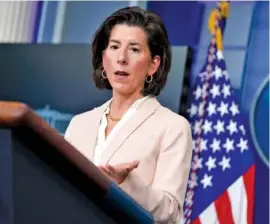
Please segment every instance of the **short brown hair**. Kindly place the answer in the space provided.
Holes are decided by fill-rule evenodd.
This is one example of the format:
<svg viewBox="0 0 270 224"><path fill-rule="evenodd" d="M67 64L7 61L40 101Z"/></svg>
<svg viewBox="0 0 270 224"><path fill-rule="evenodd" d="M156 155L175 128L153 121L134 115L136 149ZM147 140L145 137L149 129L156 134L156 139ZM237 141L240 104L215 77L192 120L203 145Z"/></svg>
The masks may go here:
<svg viewBox="0 0 270 224"><path fill-rule="evenodd" d="M142 92L143 96L151 95L158 96L165 85L167 80L167 77L171 67L171 47L168 39L168 35L165 26L160 17L155 14L137 7L126 7L115 12L105 20L98 30L95 33L92 45L92 54L93 52L92 65L94 70L93 75L94 81L97 88L102 89L112 89L111 85L107 79L102 78L101 74L103 70L102 59L102 52L107 48L111 31L115 25L120 24L125 24L131 26L137 26L142 28L146 32L148 41L148 45L152 58L157 55L160 56L160 65L158 69L154 75L151 83L145 83Z"/></svg>

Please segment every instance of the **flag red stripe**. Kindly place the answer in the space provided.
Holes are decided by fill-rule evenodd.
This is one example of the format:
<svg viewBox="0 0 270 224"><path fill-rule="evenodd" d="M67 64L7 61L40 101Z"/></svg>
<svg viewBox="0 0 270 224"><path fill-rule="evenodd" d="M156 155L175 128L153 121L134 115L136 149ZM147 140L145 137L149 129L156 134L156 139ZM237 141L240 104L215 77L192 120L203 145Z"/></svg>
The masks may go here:
<svg viewBox="0 0 270 224"><path fill-rule="evenodd" d="M246 191L247 197L247 223L249 224L253 224L253 214L254 196L254 191L255 173L255 165L253 165L243 176L244 183Z"/></svg>
<svg viewBox="0 0 270 224"><path fill-rule="evenodd" d="M194 220L190 223L193 224L201 224L200 219L198 218Z"/></svg>
<svg viewBox="0 0 270 224"><path fill-rule="evenodd" d="M215 206L218 219L219 219L219 223L224 224L222 223L230 224L234 224L233 216L232 213L232 209L228 193L226 190L215 202Z"/></svg>

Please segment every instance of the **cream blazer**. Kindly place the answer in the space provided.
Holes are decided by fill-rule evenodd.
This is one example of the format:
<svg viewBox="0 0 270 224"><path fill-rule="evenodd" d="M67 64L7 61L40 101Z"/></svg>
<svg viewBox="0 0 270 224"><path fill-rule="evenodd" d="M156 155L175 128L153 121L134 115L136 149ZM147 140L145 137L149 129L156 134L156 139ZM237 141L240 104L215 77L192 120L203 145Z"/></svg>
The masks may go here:
<svg viewBox="0 0 270 224"><path fill-rule="evenodd" d="M140 161L139 167L132 171L123 183L118 186L121 188L148 211L152 213L155 223L175 223L179 221L181 216L191 162L192 150L192 139L190 126L187 120L183 117L160 105L155 97L151 97L145 100L130 120L125 123L117 133L117 136L111 140L107 148L101 156L100 165L110 164L113 165L129 162L136 160ZM86 157L93 162L94 152L99 126L102 116L107 107L108 101L105 104L90 111L74 116L69 125L65 134L65 138L69 142Z"/></svg>

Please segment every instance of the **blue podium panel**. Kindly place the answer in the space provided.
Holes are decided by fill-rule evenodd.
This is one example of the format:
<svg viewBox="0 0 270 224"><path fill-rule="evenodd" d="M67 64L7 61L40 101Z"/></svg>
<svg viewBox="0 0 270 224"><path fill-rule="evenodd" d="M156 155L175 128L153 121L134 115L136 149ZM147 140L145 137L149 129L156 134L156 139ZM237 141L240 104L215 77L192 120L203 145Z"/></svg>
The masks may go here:
<svg viewBox="0 0 270 224"><path fill-rule="evenodd" d="M5 130L1 130L0 128L0 223L3 224L13 224L13 214L12 187L12 168L11 163L12 159L11 150L11 131Z"/></svg>
<svg viewBox="0 0 270 224"><path fill-rule="evenodd" d="M152 224L154 223L154 219L151 213L146 212L146 211L131 198L124 193L117 185L113 184L112 184L109 190L109 192L106 198L107 202L115 205L121 210L125 210L134 220L134 222L142 224Z"/></svg>

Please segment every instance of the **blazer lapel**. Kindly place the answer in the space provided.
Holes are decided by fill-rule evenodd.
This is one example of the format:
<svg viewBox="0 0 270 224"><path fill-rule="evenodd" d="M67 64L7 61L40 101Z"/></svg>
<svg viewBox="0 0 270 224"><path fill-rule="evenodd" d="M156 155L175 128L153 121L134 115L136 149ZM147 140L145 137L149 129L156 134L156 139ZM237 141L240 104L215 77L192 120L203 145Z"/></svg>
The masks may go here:
<svg viewBox="0 0 270 224"><path fill-rule="evenodd" d="M85 142L88 157L92 162L94 158L94 154L97 140L99 127L102 116L107 107L110 102L110 100L106 102L106 103L95 109L94 114L92 114L90 119L87 123L85 127L85 131L84 133L85 137L84 138L86 142ZM92 130L90 134L89 131L89 130Z"/></svg>
<svg viewBox="0 0 270 224"><path fill-rule="evenodd" d="M141 104L139 108L136 112L133 117L128 120L119 130L115 136L108 145L103 154L101 158L101 164L107 164L110 159L119 148L124 142L132 132L134 132L139 126L141 124L153 114L156 109L160 106L159 102L157 101L155 97L151 97Z"/></svg>

